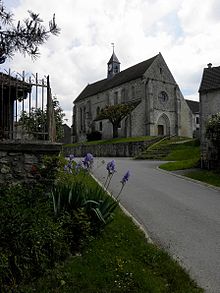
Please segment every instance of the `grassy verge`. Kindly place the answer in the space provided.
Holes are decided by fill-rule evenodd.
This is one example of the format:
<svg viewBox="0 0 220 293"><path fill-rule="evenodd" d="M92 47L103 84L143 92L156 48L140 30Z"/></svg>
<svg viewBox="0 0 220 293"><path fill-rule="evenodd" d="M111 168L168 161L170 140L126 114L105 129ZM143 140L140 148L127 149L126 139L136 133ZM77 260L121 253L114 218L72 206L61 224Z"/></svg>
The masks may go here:
<svg viewBox="0 0 220 293"><path fill-rule="evenodd" d="M189 277L187 273L174 261L169 257L167 253L161 250L154 245L147 243L143 233L136 228L131 219L124 215L118 207L114 220L106 227L102 234L93 240L89 244L80 255L70 258L65 264L61 265L36 282L25 288L23 292L63 292L86 293L133 292L142 293L151 292L173 292L184 293L203 292Z"/></svg>
<svg viewBox="0 0 220 293"><path fill-rule="evenodd" d="M72 147L80 145L90 145L107 144L112 144L119 143L132 142L145 141L150 140L155 137L149 136L141 136L139 137L118 138L105 140L101 140L85 142L81 143L69 144L64 145L64 147Z"/></svg>
<svg viewBox="0 0 220 293"><path fill-rule="evenodd" d="M195 159L184 160L173 162L164 163L158 167L164 170L171 171L172 171L188 169L194 168L198 166L198 160L197 158Z"/></svg>
<svg viewBox="0 0 220 293"><path fill-rule="evenodd" d="M171 145L166 144L166 150L168 147L168 153L163 159L163 160L172 161L174 162L170 162L160 165L160 168L166 170L171 171L187 169L194 168L199 166L200 158L200 148L197 141L192 140L184 143L175 143L169 144Z"/></svg>
<svg viewBox="0 0 220 293"><path fill-rule="evenodd" d="M185 174L184 176L200 181L207 183L214 186L220 187L220 172L215 171L203 170L198 170L200 171L190 172Z"/></svg>

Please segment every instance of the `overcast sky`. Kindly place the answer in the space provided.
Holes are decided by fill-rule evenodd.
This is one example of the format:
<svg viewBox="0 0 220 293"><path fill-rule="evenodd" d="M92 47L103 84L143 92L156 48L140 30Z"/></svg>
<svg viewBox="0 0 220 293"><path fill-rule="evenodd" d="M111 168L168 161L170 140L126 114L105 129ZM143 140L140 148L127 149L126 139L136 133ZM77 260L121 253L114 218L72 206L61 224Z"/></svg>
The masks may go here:
<svg viewBox="0 0 220 293"><path fill-rule="evenodd" d="M21 55L16 55L13 60L8 61L4 66L10 66L12 70L19 71L25 70L39 73L39 75L50 75L53 94L57 96L69 120L67 124L71 124L72 106L74 100L86 85L107 77L107 63L112 53L111 43L115 42L115 52L121 64L121 70L152 57L161 52L176 81L179 85L185 98L189 99L198 100L198 89L203 69L210 62L215 66L220 66L220 0L214 0L91 0L5 0L4 4L8 10L13 11L15 19L23 19L27 17L27 9L39 13L47 25L54 12L56 16L56 21L61 30L59 37L51 36L47 43L40 48L41 56L33 63L29 57L25 58Z"/></svg>

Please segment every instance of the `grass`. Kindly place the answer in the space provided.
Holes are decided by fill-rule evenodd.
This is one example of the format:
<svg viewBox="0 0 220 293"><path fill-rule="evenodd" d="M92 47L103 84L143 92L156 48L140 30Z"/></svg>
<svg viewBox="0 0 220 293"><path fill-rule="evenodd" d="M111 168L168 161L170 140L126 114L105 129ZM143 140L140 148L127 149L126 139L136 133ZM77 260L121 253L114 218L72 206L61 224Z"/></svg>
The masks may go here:
<svg viewBox="0 0 220 293"><path fill-rule="evenodd" d="M89 243L82 252L82 254L71 257L68 261L57 267L42 278L32 283L28 286L22 288L21 292L48 292L65 293L69 292L80 293L100 293L121 292L127 293L131 292L140 293L154 292L173 293L186 293L203 292L180 266L177 262L171 259L167 253L152 244L148 243L142 232L133 224L132 220L128 217L118 208L115 214L114 220L106 227L104 231ZM89 184L95 184L93 179L89 179Z"/></svg>
<svg viewBox="0 0 220 293"><path fill-rule="evenodd" d="M207 183L214 186L220 187L220 171L201 170L200 170L199 171L191 172L186 173L184 176L200 181Z"/></svg>
<svg viewBox="0 0 220 293"><path fill-rule="evenodd" d="M160 141L153 144L135 158L136 159L144 159L172 161L164 164L160 165L160 168L165 170L172 171L176 170L193 168L198 166L200 159L200 151L199 142L196 140L183 137L172 137L169 139L165 138Z"/></svg>
<svg viewBox="0 0 220 293"><path fill-rule="evenodd" d="M198 166L198 159L196 158L194 159L184 160L173 162L164 163L158 167L164 170L171 171L182 170L194 168Z"/></svg>
<svg viewBox="0 0 220 293"><path fill-rule="evenodd" d="M170 143L166 141L166 142L159 147L162 149L165 147L167 151L167 153L163 158L163 160L169 161L173 161L174 162L170 162L160 165L160 168L169 171L181 170L186 169L194 168L199 166L200 158L200 149L198 141L194 140L190 140L185 142L184 141L172 142Z"/></svg>
<svg viewBox="0 0 220 293"><path fill-rule="evenodd" d="M90 145L107 144L123 143L130 142L135 142L151 140L151 139L155 137L149 136L141 136L137 137L133 137L123 138L119 138L103 140L92 141L80 143L68 144L64 145L64 147L73 147L78 146L83 144L84 145Z"/></svg>

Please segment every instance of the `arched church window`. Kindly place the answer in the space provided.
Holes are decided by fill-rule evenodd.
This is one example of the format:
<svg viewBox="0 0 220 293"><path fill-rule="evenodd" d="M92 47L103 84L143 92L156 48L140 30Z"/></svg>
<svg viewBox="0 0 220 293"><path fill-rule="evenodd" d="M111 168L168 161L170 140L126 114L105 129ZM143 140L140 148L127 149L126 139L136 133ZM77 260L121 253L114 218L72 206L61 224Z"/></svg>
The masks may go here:
<svg viewBox="0 0 220 293"><path fill-rule="evenodd" d="M86 114L86 108L84 105L83 110L83 130L85 133L86 129L86 117L87 119Z"/></svg>
<svg viewBox="0 0 220 293"><path fill-rule="evenodd" d="M158 96L158 100L162 103L164 104L165 103L168 101L168 96L166 92L165 91L161 91L159 95Z"/></svg>
<svg viewBox="0 0 220 293"><path fill-rule="evenodd" d="M123 88L121 92L121 103L125 103L125 89Z"/></svg>
<svg viewBox="0 0 220 293"><path fill-rule="evenodd" d="M102 125L102 121L100 121L99 124L99 131L102 131L103 127Z"/></svg>
<svg viewBox="0 0 220 293"><path fill-rule="evenodd" d="M100 113L100 107L98 106L96 110L96 115L98 116Z"/></svg>
<svg viewBox="0 0 220 293"><path fill-rule="evenodd" d="M134 84L131 89L132 95L132 99L135 99L135 89Z"/></svg>
<svg viewBox="0 0 220 293"><path fill-rule="evenodd" d="M115 92L114 95L114 105L118 104L118 92Z"/></svg>
<svg viewBox="0 0 220 293"><path fill-rule="evenodd" d="M109 105L110 105L110 100L109 93L106 93L106 104Z"/></svg>
<svg viewBox="0 0 220 293"><path fill-rule="evenodd" d="M80 130L84 129L83 128L83 112L81 107L80 109Z"/></svg>

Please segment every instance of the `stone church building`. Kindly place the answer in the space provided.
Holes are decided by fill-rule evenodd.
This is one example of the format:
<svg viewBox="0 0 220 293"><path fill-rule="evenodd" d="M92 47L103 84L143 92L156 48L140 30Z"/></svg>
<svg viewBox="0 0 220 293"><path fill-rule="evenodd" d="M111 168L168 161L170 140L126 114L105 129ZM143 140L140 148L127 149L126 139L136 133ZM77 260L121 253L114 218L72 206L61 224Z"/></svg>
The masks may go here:
<svg viewBox="0 0 220 293"><path fill-rule="evenodd" d="M136 102L136 107L131 114L123 119L118 132L120 137L150 136L167 135L171 136L175 135L188 137L192 137L192 113L168 67L161 54L161 53L149 59L128 68L120 72L120 63L114 51L107 65L107 78L88 85L81 92L74 102L73 115L73 141L86 141L86 134L96 130L101 132L103 139L112 138L112 125L108 120L98 121L94 121L97 116L103 108L107 105Z"/></svg>

